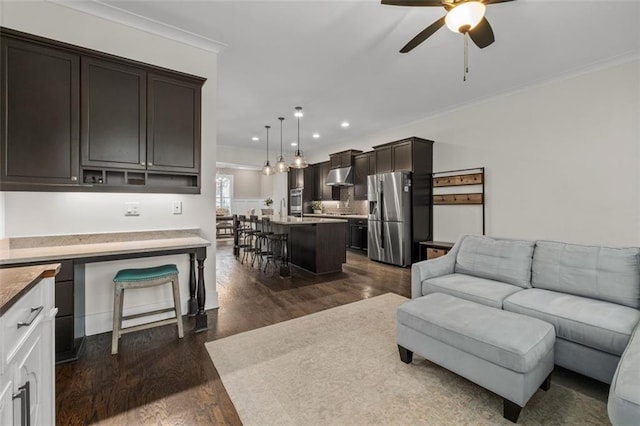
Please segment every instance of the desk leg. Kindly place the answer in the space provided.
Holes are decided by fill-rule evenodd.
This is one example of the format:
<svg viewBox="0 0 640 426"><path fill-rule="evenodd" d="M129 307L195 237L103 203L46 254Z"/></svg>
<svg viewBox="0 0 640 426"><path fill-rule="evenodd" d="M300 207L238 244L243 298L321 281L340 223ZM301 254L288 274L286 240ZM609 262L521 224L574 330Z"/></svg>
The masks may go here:
<svg viewBox="0 0 640 426"><path fill-rule="evenodd" d="M188 303L188 317L192 317L196 316L197 311L196 292L196 284L195 261L195 253L189 253L190 263L190 272L189 285L190 297Z"/></svg>
<svg viewBox="0 0 640 426"><path fill-rule="evenodd" d="M205 306L206 294L204 278L204 261L206 258L206 247L202 247L197 249L198 276L197 297L197 301L198 309L195 317L196 321L194 332L200 332L208 329L207 315L204 308Z"/></svg>

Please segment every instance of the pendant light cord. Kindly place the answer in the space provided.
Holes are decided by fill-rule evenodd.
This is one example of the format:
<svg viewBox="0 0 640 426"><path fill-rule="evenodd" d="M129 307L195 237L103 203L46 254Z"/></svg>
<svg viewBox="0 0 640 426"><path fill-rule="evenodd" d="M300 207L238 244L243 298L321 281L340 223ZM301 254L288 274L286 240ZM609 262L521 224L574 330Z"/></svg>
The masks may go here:
<svg viewBox="0 0 640 426"><path fill-rule="evenodd" d="M280 158L283 158L283 123L284 117L279 117L281 130L280 141Z"/></svg>
<svg viewBox="0 0 640 426"><path fill-rule="evenodd" d="M463 81L466 82L468 73L469 73L468 58L468 41L469 37L468 32L464 32L464 64Z"/></svg>

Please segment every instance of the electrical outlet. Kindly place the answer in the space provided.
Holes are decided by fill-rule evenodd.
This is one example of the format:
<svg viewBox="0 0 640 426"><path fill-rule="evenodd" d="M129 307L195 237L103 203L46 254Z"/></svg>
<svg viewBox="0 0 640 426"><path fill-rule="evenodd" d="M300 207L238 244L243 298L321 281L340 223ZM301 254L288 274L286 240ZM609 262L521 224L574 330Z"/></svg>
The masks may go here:
<svg viewBox="0 0 640 426"><path fill-rule="evenodd" d="M175 201L173 202L172 211L174 215L178 215L182 214L182 202L180 201Z"/></svg>
<svg viewBox="0 0 640 426"><path fill-rule="evenodd" d="M140 216L140 203L138 202L125 202L124 209L124 215L127 216Z"/></svg>

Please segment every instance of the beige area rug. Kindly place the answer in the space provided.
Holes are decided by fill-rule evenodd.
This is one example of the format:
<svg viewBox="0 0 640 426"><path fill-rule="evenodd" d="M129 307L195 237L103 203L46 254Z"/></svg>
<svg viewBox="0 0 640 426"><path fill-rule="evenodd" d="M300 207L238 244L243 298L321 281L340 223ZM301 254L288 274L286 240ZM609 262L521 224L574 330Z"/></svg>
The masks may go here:
<svg viewBox="0 0 640 426"><path fill-rule="evenodd" d="M390 293L207 343L206 347L244 425L319 425L426 424L440 425L455 424L480 425L513 424L502 418L502 398L418 356L409 366L400 361L395 340L396 308L408 299ZM538 391L522 411L518 423L524 425L609 424L604 403L553 382L549 392Z"/></svg>

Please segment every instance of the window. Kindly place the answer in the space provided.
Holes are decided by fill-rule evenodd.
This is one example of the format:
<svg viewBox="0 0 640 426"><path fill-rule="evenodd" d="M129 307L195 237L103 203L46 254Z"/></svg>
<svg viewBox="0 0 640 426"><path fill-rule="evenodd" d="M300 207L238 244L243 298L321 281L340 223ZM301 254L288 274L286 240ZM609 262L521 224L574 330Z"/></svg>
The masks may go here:
<svg viewBox="0 0 640 426"><path fill-rule="evenodd" d="M216 174L216 208L224 208L231 212L231 202L233 190L233 175Z"/></svg>

